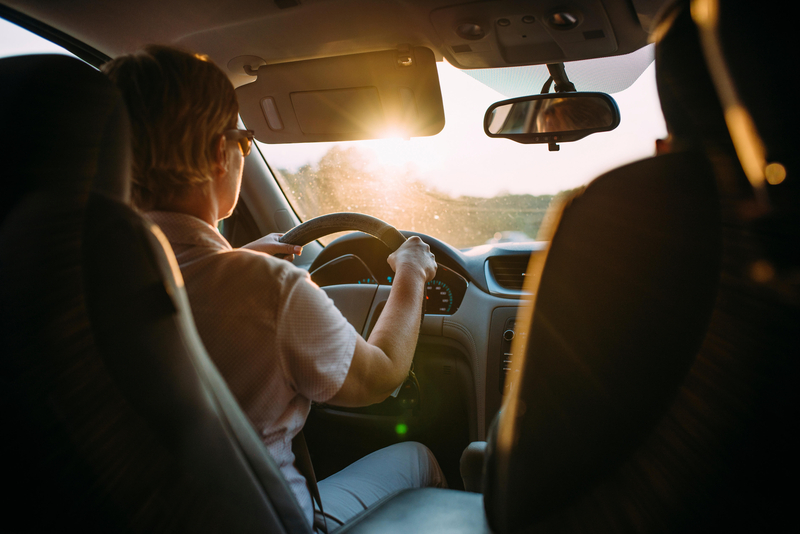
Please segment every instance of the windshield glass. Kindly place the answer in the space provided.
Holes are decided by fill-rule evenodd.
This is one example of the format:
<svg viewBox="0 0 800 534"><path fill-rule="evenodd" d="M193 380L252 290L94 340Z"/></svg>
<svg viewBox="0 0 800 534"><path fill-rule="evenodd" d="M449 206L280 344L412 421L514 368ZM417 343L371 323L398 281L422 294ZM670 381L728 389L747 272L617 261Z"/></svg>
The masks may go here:
<svg viewBox="0 0 800 534"><path fill-rule="evenodd" d="M0 57L8 57L28 54L49 53L68 55L73 55L59 46L12 23L0 18Z"/></svg>
<svg viewBox="0 0 800 534"><path fill-rule="evenodd" d="M301 221L332 212L361 212L381 218L399 229L416 231L437 237L459 249L494 242L534 240L544 214L555 195L579 187L606 171L632 161L653 155L655 140L667 135L657 96L653 63L629 88L613 94L621 113L621 125L612 132L594 134L577 142L560 144L560 151L550 153L546 145L523 145L504 139L491 139L483 132L483 115L491 104L515 95L503 94L443 61L437 65L447 121L443 131L432 137L329 143L258 145ZM542 87L530 86L526 94L537 94Z"/></svg>

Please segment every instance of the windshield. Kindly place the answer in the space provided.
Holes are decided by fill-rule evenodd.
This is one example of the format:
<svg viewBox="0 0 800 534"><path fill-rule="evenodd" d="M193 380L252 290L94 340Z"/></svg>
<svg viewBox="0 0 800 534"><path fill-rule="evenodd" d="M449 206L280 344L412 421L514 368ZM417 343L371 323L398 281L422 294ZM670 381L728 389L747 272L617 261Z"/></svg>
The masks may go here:
<svg viewBox="0 0 800 534"><path fill-rule="evenodd" d="M555 196L580 186L606 171L653 154L655 140L667 135L657 96L653 63L629 88L613 95L620 109L622 123L615 131L592 135L578 142L561 144L559 152L550 152L546 145L523 145L504 139L491 139L483 132L483 114L492 103L517 95L503 94L443 61L437 65L447 121L443 131L434 136L408 139L386 139L355 142L259 145L289 201L302 221L324 214L344 211L366 213L382 219L399 229L417 231L436 237L458 248L508 241L527 241L535 239L544 213ZM537 94L542 87L530 86L526 94ZM603 90L596 87L590 88L578 86L578 90Z"/></svg>
<svg viewBox="0 0 800 534"><path fill-rule="evenodd" d="M52 53L72 56L73 55L59 46L10 22L0 18L0 58L29 54Z"/></svg>

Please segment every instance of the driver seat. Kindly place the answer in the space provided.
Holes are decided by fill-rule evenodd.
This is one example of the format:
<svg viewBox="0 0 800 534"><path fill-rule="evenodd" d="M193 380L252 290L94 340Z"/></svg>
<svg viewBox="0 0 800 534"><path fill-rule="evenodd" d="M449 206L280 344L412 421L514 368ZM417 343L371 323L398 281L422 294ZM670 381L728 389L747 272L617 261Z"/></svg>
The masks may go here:
<svg viewBox="0 0 800 534"><path fill-rule="evenodd" d="M0 60L0 114L3 126L0 136L6 190L0 208L0 298L2 305L0 344L3 348L0 388L4 418L0 477L8 490L0 508L4 531L182 531L308 533L312 531L287 484L207 355L195 329L177 263L163 234L127 206L131 161L128 119L122 98L103 74L77 59L55 55L10 57Z"/></svg>

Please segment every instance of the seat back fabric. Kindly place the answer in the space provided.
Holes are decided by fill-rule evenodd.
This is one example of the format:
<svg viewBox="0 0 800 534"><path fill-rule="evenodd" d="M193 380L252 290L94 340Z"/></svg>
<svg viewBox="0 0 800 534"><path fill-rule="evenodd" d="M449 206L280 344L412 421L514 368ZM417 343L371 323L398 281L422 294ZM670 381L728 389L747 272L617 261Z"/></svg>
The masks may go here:
<svg viewBox="0 0 800 534"><path fill-rule="evenodd" d="M541 273L524 356L513 363L517 377L489 439L485 504L490 523L497 532L514 532L543 521L580 501L625 462L665 412L686 375L704 337L714 305L718 285L721 247L719 202L710 163L701 153L681 153L655 157L622 167L601 176L565 203Z"/></svg>
<svg viewBox="0 0 800 534"><path fill-rule="evenodd" d="M75 59L62 56L32 56L0 59L0 111L3 125L2 156L12 163L3 176L11 194L4 195L0 233L0 290L3 357L0 377L6 436L2 448L2 479L12 495L1 503L4 530L158 531L311 532L284 479L208 357L195 329L175 259L161 231L125 205L129 188L130 148L127 116L121 97L103 74Z"/></svg>
<svg viewBox="0 0 800 534"><path fill-rule="evenodd" d="M532 423L525 415L543 409L533 404L501 417L491 444L498 456L488 464L491 481L485 502L491 523L503 531L569 532L650 531L690 533L715 531L780 532L796 529L793 488L800 472L793 429L800 407L800 360L796 355L800 340L800 235L797 169L797 102L785 95L780 83L763 83L783 72L797 51L791 44L790 22L731 3L707 2L678 2L664 15L670 29L661 32L656 47L657 75L664 113L671 134L703 150L716 182L721 238L718 289L707 329L683 379L674 383L675 393L664 408L650 404L653 423L632 419L640 432L608 432L604 425L615 422L605 410L588 410L601 420L592 423L573 416L570 389L592 367L570 353L555 368L575 367L567 374L554 375L545 364L542 379L549 387L547 408L566 406L560 413L544 415L558 420L562 427L537 425L520 431L516 425ZM584 443L557 451L556 463L573 462L560 473L561 481L546 477L531 482L536 492L552 482L556 495L543 503L528 491L522 478L536 474L554 475L555 468L529 469L518 456L526 452L537 466L548 461L543 447L524 449L531 440L502 444L502 432L541 433L541 440L581 439ZM732 148L726 124L735 140L737 154L757 154L762 143L768 161L779 162L787 173L781 183L758 183L745 157L741 165ZM725 109L749 113L760 139L737 137L736 130L748 121L725 121L710 78ZM610 354L607 366L591 377L628 376L627 366L617 366L616 354ZM527 522L521 522L519 511L504 506L505 491L525 494L511 505L526 505ZM504 466L495 459L513 462L515 486L498 486ZM598 446L616 455L598 458L598 466L580 469ZM550 359L531 342L525 361ZM701 170L672 168L676 181ZM548 317L537 317L545 292L539 292L533 323ZM649 183L652 175L641 172L640 181ZM664 380L654 382L662 393L666 392ZM684 357L675 353L676 372ZM640 397L645 401L658 397L657 392ZM607 379L590 385L614 385ZM665 105L663 89L671 100ZM648 405L634 409L643 414ZM702 47L696 37L699 25ZM690 66L696 59L706 64ZM567 207L563 218L572 217Z"/></svg>

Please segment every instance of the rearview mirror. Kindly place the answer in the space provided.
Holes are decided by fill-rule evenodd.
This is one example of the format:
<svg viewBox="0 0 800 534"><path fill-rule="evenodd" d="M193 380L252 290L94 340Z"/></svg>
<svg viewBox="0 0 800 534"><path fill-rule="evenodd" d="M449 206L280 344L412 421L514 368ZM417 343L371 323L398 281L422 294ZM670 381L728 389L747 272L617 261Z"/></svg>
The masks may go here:
<svg viewBox="0 0 800 534"><path fill-rule="evenodd" d="M620 117L619 110L613 98L606 94L593 92L566 92L541 94L498 102L489 107L484 118L484 130L489 137L507 138L516 142L528 144L539 143L548 143L552 146L557 143L575 141L594 133L613 130L619 125Z"/></svg>

